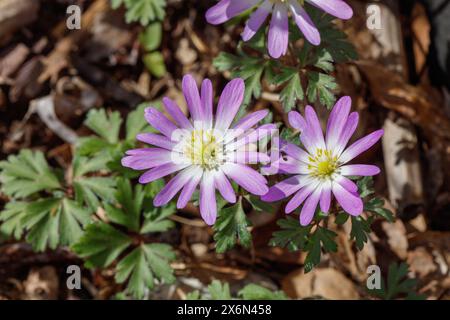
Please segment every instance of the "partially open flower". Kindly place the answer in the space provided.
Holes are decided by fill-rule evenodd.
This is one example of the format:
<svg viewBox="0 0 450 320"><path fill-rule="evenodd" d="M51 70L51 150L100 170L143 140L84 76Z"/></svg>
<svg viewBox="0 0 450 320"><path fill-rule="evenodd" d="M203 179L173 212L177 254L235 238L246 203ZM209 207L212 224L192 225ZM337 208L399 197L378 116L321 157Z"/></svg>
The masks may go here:
<svg viewBox="0 0 450 320"><path fill-rule="evenodd" d="M288 16L290 12L298 27L302 32L307 40L314 45L319 45L321 41L320 34L318 30L301 4L305 1L338 18L343 19L350 19L353 14L352 8L342 0L240 0L220 0L218 3L207 11L206 16L207 21L212 24L220 24L225 22L251 8L257 8L251 15L242 34L243 41L248 41L255 35L267 18L270 13L272 14L269 30L268 41L268 50L270 55L274 58L279 58L287 52L289 38L288 21Z"/></svg>
<svg viewBox="0 0 450 320"><path fill-rule="evenodd" d="M255 151L253 145L276 129L275 125L269 123L256 129L251 129L268 114L267 110L258 111L244 117L234 126L230 128L243 100L245 88L244 81L238 77L227 84L219 100L215 116L213 118L213 94L211 82L207 79L203 81L200 93L192 76L188 75L183 78L183 91L191 117L190 121L172 100L164 97L163 102L168 114L173 118L174 122L170 121L157 109L150 107L145 110L145 116L150 125L163 134L143 133L138 135L137 139L156 147L128 150L122 161L122 165L136 170L149 170L140 176L139 182L144 184L179 171L166 185L154 199L154 206L166 205L181 189L177 204L177 208L184 208L191 198L198 185L200 185L199 201L201 214L206 223L210 225L214 224L217 215L216 188L225 200L232 203L236 202L236 196L229 179L233 180L244 189L255 195L264 195L268 190L266 178L246 164L250 163L267 162L271 159L265 154Z"/></svg>
<svg viewBox="0 0 450 320"><path fill-rule="evenodd" d="M278 162L279 170L294 175L271 187L268 193L261 198L265 201L277 201L295 194L287 204L285 209L286 213L290 213L304 203L300 213L300 223L307 226L313 218L318 204L323 212L327 213L330 207L332 194L336 197L337 201L346 212L354 216L360 215L363 210L363 203L358 193L357 185L346 176L372 176L379 173L380 169L374 165L354 164L346 164L376 143L383 136L383 130L378 130L358 140L347 148L346 147L358 124L358 114L354 112L350 113L351 103L350 97L343 97L335 105L328 120L325 139L318 118L312 107L307 106L305 110L305 119L296 111L289 112L290 124L301 131L300 139L306 151L291 143L286 143L281 150L287 155L286 160Z"/></svg>

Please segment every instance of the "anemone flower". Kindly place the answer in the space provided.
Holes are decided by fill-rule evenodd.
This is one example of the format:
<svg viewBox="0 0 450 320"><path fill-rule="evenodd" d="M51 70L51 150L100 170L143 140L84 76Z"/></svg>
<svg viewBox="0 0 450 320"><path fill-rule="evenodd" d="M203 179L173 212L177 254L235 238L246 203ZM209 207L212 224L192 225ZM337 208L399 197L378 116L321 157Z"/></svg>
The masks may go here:
<svg viewBox="0 0 450 320"><path fill-rule="evenodd" d="M145 109L145 117L152 127L163 134L143 133L137 135L137 139L155 147L129 150L122 160L122 165L136 170L148 170L140 176L139 182L145 184L173 173L178 172L154 198L154 206L164 206L181 190L177 203L178 208L184 208L199 185L199 201L202 218L209 225L214 224L217 215L216 188L225 200L231 203L236 202L236 195L229 179L234 181L245 190L256 195L262 195L268 192L267 181L262 175L246 164L270 161L265 153L255 151L251 146L277 128L271 124L263 125L256 129L251 129L268 114L267 110L257 111L243 118L230 128L243 100L245 88L243 80L239 78L230 81L224 89L219 99L215 117L213 117L213 93L211 81L207 79L203 81L200 93L192 76L188 75L183 78L182 87L191 118L187 118L174 101L164 97L163 102L165 109L174 121L170 121L164 114L152 107Z"/></svg>
<svg viewBox="0 0 450 320"><path fill-rule="evenodd" d="M300 223L304 226L309 224L313 218L318 204L325 214L329 211L331 200L333 194L342 208L350 215L357 216L363 212L363 203L359 195L357 185L347 176L372 176L379 173L380 169L374 165L352 164L346 164L375 144L383 134L383 130L377 130L346 147L358 124L358 113L354 112L350 113L351 103L350 97L342 97L335 105L328 120L325 139L317 115L311 106L306 106L304 119L296 110L289 113L289 122L295 128L301 130L300 139L306 151L295 145L287 142L280 150L287 156L278 163L281 172L292 174L289 178L271 187L268 193L261 198L268 202L277 201L295 194L286 205L285 212L290 213L304 203L300 213Z"/></svg>
<svg viewBox="0 0 450 320"><path fill-rule="evenodd" d="M206 18L208 22L215 25L223 23L251 8L255 8L246 24L242 37L244 41L248 41L255 35L267 18L270 13L272 13L268 37L268 50L270 55L274 58L278 58L286 54L288 46L289 30L288 16L290 12L298 27L310 43L314 45L319 45L321 40L319 32L302 5L305 1L337 18L344 19L350 19L353 14L352 8L342 0L220 0L217 4L209 9L206 14Z"/></svg>

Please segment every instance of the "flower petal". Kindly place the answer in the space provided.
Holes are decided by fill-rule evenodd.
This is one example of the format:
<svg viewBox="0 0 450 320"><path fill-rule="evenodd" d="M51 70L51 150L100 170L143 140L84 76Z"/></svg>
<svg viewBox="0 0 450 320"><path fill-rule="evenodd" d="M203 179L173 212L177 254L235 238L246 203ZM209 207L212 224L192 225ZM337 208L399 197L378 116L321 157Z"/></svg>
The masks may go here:
<svg viewBox="0 0 450 320"><path fill-rule="evenodd" d="M176 144L169 139L165 136L160 135L152 133L141 133L136 136L136 139L142 142L162 148L169 150L172 150L173 148Z"/></svg>
<svg viewBox="0 0 450 320"><path fill-rule="evenodd" d="M325 149L325 144L322 130L320 122L316 113L312 107L308 105L305 109L305 118L307 122L307 127L301 136L304 135L305 139L302 139L302 143L306 139L310 139L313 146L317 148ZM314 153L311 150L310 153Z"/></svg>
<svg viewBox="0 0 450 320"><path fill-rule="evenodd" d="M344 151L339 159L340 163L345 163L353 159L371 147L383 136L384 130L380 129L360 139L355 142L348 148Z"/></svg>
<svg viewBox="0 0 450 320"><path fill-rule="evenodd" d="M337 182L332 182L332 191L337 200L341 206L345 211L351 215L356 216L360 215L363 211L363 202L359 196L351 193L343 187Z"/></svg>
<svg viewBox="0 0 450 320"><path fill-rule="evenodd" d="M349 116L343 129L340 136L337 141L333 151L334 151L334 155L339 156L344 150L348 143L348 142L355 131L357 127L359 119L359 116L357 112L352 112Z"/></svg>
<svg viewBox="0 0 450 320"><path fill-rule="evenodd" d="M380 169L377 166L373 165L353 164L355 165L349 165L343 166L340 168L340 172L342 175L349 176L372 176L376 175L380 173Z"/></svg>
<svg viewBox="0 0 450 320"><path fill-rule="evenodd" d="M203 219L208 225L212 225L215 223L217 215L217 210L215 190L214 183L214 176L210 173L206 173L203 177L200 184L200 193L199 197L200 207L200 212Z"/></svg>
<svg viewBox="0 0 450 320"><path fill-rule="evenodd" d="M351 180L347 178L342 175L340 175L334 179L338 183L348 191L351 193L357 193L358 191L358 186Z"/></svg>
<svg viewBox="0 0 450 320"><path fill-rule="evenodd" d="M273 5L270 0L265 0L258 8L255 12L252 13L248 21L242 34L243 41L247 41L251 39L257 32L266 19L269 14L272 10Z"/></svg>
<svg viewBox="0 0 450 320"><path fill-rule="evenodd" d="M248 130L247 133L236 141L229 142L226 146L226 150L227 152L239 149L244 146L254 143L268 136L272 136L272 135L277 128L275 124L265 124L253 130Z"/></svg>
<svg viewBox="0 0 450 320"><path fill-rule="evenodd" d="M272 15L272 17L269 29L268 42L268 50L271 57L277 59L286 53L288 45L289 31L287 7L284 3L280 3L276 2Z"/></svg>
<svg viewBox="0 0 450 320"><path fill-rule="evenodd" d="M226 161L230 162L246 164L247 163L252 164L256 164L261 162L266 163L270 161L270 157L267 154L259 152L253 151L233 151L235 152L228 153L226 157Z"/></svg>
<svg viewBox="0 0 450 320"><path fill-rule="evenodd" d="M184 186L192 179L196 172L196 168L191 166L187 168L180 172L166 184L162 190L158 193L154 199L153 204L158 207L167 204L178 192Z"/></svg>
<svg viewBox="0 0 450 320"><path fill-rule="evenodd" d="M306 176L296 175L297 176L292 176L280 182L269 188L269 190L266 194L261 197L261 200L268 202L272 202L277 201L290 196L291 195L302 187L301 181L303 176L306 180Z"/></svg>
<svg viewBox="0 0 450 320"><path fill-rule="evenodd" d="M311 193L316 189L319 184L318 182L314 181L312 181L308 179L308 180L303 188L298 191L291 199L286 206L285 211L286 213L290 213L300 206Z"/></svg>
<svg viewBox="0 0 450 320"><path fill-rule="evenodd" d="M296 145L288 142L283 146L281 150L291 157L295 158L296 159L305 163L308 163L308 160L309 154L302 149Z"/></svg>
<svg viewBox="0 0 450 320"><path fill-rule="evenodd" d="M330 114L327 125L326 134L326 143L328 150L333 150L347 122L350 111L351 105L351 99L349 96L345 96L340 98L334 106Z"/></svg>
<svg viewBox="0 0 450 320"><path fill-rule="evenodd" d="M265 109L261 110L251 113L244 117L239 120L233 128L233 130L247 130L255 125L259 122L266 117L269 112L269 110Z"/></svg>
<svg viewBox="0 0 450 320"><path fill-rule="evenodd" d="M200 167L196 167L192 174L192 177L183 188L178 199L177 204L177 208L180 209L185 207L191 198L202 177L203 171Z"/></svg>
<svg viewBox="0 0 450 320"><path fill-rule="evenodd" d="M236 197L235 192L231 184L225 175L222 171L223 170L218 170L215 174L214 178L215 184L215 186L219 191L223 198L227 201L231 203L235 203L236 201Z"/></svg>
<svg viewBox="0 0 450 320"><path fill-rule="evenodd" d="M312 44L316 46L320 44L321 40L320 34L317 28L312 21L307 13L299 3L295 0L290 0L289 5L295 21L297 25L304 35L307 40Z"/></svg>
<svg viewBox="0 0 450 320"><path fill-rule="evenodd" d="M341 0L306 0L310 3L328 13L338 18L343 19L350 19L353 15L353 10L348 4Z"/></svg>
<svg viewBox="0 0 450 320"><path fill-rule="evenodd" d="M209 9L206 13L206 19L208 23L216 25L223 23L240 14L258 3L261 0L237 0L239 1L231 0L222 0L214 6Z"/></svg>
<svg viewBox="0 0 450 320"><path fill-rule="evenodd" d="M207 123L208 129L212 128L213 118L213 90L211 81L209 79L205 79L202 83L201 90L201 100L204 117L205 122Z"/></svg>
<svg viewBox="0 0 450 320"><path fill-rule="evenodd" d="M164 97L162 101L167 112L180 127L185 129L192 130L193 128L192 124L191 123L184 114L178 106L174 101L166 97Z"/></svg>
<svg viewBox="0 0 450 320"><path fill-rule="evenodd" d="M135 170L143 170L148 169L165 164L171 162L171 152L167 150L158 148L150 148L146 149L138 149L126 151L129 155L122 158L121 162L122 166L134 169Z"/></svg>
<svg viewBox="0 0 450 320"><path fill-rule="evenodd" d="M327 213L329 211L331 203L331 182L329 181L325 181L322 185L322 189L320 197L320 207L322 212Z"/></svg>
<svg viewBox="0 0 450 320"><path fill-rule="evenodd" d="M321 192L321 188L319 187L314 190L314 192L306 199L305 204L304 204L300 213L300 223L302 226L306 226L311 222L314 217L315 212L320 198Z"/></svg>
<svg viewBox="0 0 450 320"><path fill-rule="evenodd" d="M215 128L219 130L224 130L228 129L232 122L242 103L244 97L245 87L244 81L240 78L236 78L229 82L225 87L219 99L218 105L216 113L216 119Z"/></svg>
<svg viewBox="0 0 450 320"><path fill-rule="evenodd" d="M183 169L188 165L182 165L170 163L168 163L163 165L155 167L141 175L139 179L139 183L144 184L146 184L155 180L159 179L172 173Z"/></svg>
<svg viewBox="0 0 450 320"><path fill-rule="evenodd" d="M222 166L222 169L227 176L234 181L243 188L249 192L256 195L263 195L268 192L267 181L262 175L253 169L247 166L241 164L227 163Z"/></svg>
<svg viewBox="0 0 450 320"><path fill-rule="evenodd" d="M183 77L182 84L182 89L191 117L194 121L194 128L195 126L195 122L199 122L203 120L203 114L201 106L201 101L200 96L196 82L192 75L188 74Z"/></svg>
<svg viewBox="0 0 450 320"><path fill-rule="evenodd" d="M301 115L299 112L295 111L290 111L288 114L288 119L291 126L295 129L303 131L306 127L307 126L306 121Z"/></svg>
<svg viewBox="0 0 450 320"><path fill-rule="evenodd" d="M152 127L156 129L169 138L171 138L172 132L178 129L175 124L168 120L166 116L161 112L153 107L150 107L145 109L144 116L147 121Z"/></svg>

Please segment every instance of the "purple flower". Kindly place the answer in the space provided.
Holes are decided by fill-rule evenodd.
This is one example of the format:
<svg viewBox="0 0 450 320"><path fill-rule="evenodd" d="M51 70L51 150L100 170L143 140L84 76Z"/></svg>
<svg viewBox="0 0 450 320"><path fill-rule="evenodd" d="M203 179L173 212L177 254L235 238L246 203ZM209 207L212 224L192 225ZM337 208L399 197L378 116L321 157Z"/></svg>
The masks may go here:
<svg viewBox="0 0 450 320"><path fill-rule="evenodd" d="M357 126L359 117L357 112L350 113L351 103L351 98L346 96L341 98L336 104L331 112L327 125L325 139L318 118L312 107L307 106L305 112L305 119L296 110L289 113L289 121L292 126L301 131L300 139L307 151L293 144L287 143L280 149L287 155L286 159L280 160L278 164L280 171L294 175L271 187L268 193L261 198L265 201L272 202L294 195L287 204L285 209L286 213L290 213L304 203L300 213L300 224L306 226L312 221L318 203L323 212L327 213L330 207L331 199L333 194L342 208L351 215L358 216L363 212L363 203L358 193L357 185L346 176L372 176L379 173L380 169L374 165L352 164L346 164L375 144L383 134L383 130L378 130L358 140L347 148L346 147Z"/></svg>
<svg viewBox="0 0 450 320"><path fill-rule="evenodd" d="M256 130L251 129L268 114L267 110L258 111L243 117L231 130L230 127L243 101L245 86L243 80L239 78L233 80L226 85L219 100L215 116L213 118L213 93L211 81L207 79L203 81L200 94L193 76L188 75L183 78L182 88L192 120L186 117L174 101L167 98L163 99L164 108L175 122L171 121L157 109L150 107L145 110L145 117L149 124L163 134L143 133L138 135L137 139L156 147L128 150L122 161L122 165L136 170L149 170L140 176L139 182L145 184L173 173L178 172L165 186L154 199L154 206L164 206L181 190L177 203L178 208L186 207L198 185L200 190L199 199L201 216L208 225L214 224L217 215L216 188L225 200L232 203L236 202L236 196L229 179L233 180L244 189L253 194L258 195L266 194L268 190L267 181L262 175L247 165L248 163L269 162L269 158L266 154L251 150L254 145L276 127L272 124L263 125Z"/></svg>
<svg viewBox="0 0 450 320"><path fill-rule="evenodd" d="M267 18L270 13L272 14L269 30L268 41L268 50L270 55L274 58L279 58L287 52L289 35L288 28L288 12L290 12L300 30L302 31L306 39L313 45L319 45L321 40L319 32L310 18L300 3L305 1L340 19L350 19L353 14L351 7L342 0L305 0L301 1L295 0L220 0L217 4L208 10L206 14L206 18L208 22L215 25L223 23L251 8L257 7L248 20L242 35L243 40L247 41L255 35Z"/></svg>

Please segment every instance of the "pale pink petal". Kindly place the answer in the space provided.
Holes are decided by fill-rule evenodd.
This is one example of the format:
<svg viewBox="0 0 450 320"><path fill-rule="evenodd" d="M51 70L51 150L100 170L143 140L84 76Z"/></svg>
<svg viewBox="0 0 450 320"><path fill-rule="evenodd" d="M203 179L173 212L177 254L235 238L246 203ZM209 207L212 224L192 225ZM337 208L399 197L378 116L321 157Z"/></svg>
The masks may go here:
<svg viewBox="0 0 450 320"><path fill-rule="evenodd" d="M329 211L331 203L331 182L329 181L327 181L323 183L320 198L320 207L322 212L327 213Z"/></svg>
<svg viewBox="0 0 450 320"><path fill-rule="evenodd" d="M213 90L211 81L209 79L205 79L202 83L201 90L201 100L204 117L206 124L207 122L208 129L212 128L213 120Z"/></svg>
<svg viewBox="0 0 450 320"><path fill-rule="evenodd" d="M315 6L332 15L338 18L343 19L350 19L353 15L353 10L348 4L341 0L305 0L307 1Z"/></svg>
<svg viewBox="0 0 450 320"><path fill-rule="evenodd" d="M193 167L188 167L179 173L166 184L162 190L158 193L154 199L153 204L158 207L167 204L181 189L184 186L194 177L197 168Z"/></svg>
<svg viewBox="0 0 450 320"><path fill-rule="evenodd" d="M302 117L300 113L296 111L290 111L288 114L288 116L289 124L295 129L302 131L306 128L307 124L306 125L306 120Z"/></svg>
<svg viewBox="0 0 450 320"><path fill-rule="evenodd" d="M267 109L263 109L265 110L261 110L251 113L239 120L233 128L233 130L248 130L259 122L266 117L269 112Z"/></svg>
<svg viewBox="0 0 450 320"><path fill-rule="evenodd" d="M236 201L236 197L235 192L231 184L225 175L222 171L223 170L218 170L215 174L214 178L215 182L215 187L217 188L224 199L231 203L235 203Z"/></svg>
<svg viewBox="0 0 450 320"><path fill-rule="evenodd" d="M377 166L373 165L353 164L355 165L350 165L342 166L340 169L340 174L347 176L371 176L376 175L380 173L380 169Z"/></svg>
<svg viewBox="0 0 450 320"><path fill-rule="evenodd" d="M360 139L355 142L348 148L344 151L339 159L340 163L345 163L353 159L371 147L383 136L384 130L380 129Z"/></svg>
<svg viewBox="0 0 450 320"><path fill-rule="evenodd" d="M359 116L357 112L352 112L349 116L344 127L338 140L337 141L335 146L333 150L335 155L338 156L343 152L348 143L348 142L355 131L357 127L359 119Z"/></svg>
<svg viewBox="0 0 450 320"><path fill-rule="evenodd" d="M176 125L167 119L167 118L163 113L156 109L152 107L150 107L145 109L144 116L145 118L151 126L159 131L169 138L171 138L172 132L178 129Z"/></svg>
<svg viewBox="0 0 450 320"><path fill-rule="evenodd" d="M290 143L287 143L280 149L284 152L291 157L295 158L296 159L305 163L308 163L309 154L299 147L294 144Z"/></svg>
<svg viewBox="0 0 450 320"><path fill-rule="evenodd" d="M193 173L192 172L192 177L183 188L178 199L177 204L177 208L179 209L184 208L192 197L192 196L202 177L203 171L200 167L197 167Z"/></svg>
<svg viewBox="0 0 450 320"><path fill-rule="evenodd" d="M360 215L363 211L363 203L360 197L348 191L337 182L333 182L332 187L332 191L338 202L345 211L351 215L356 216Z"/></svg>
<svg viewBox="0 0 450 320"><path fill-rule="evenodd" d="M288 46L289 37L289 33L288 14L286 5L284 3L280 3L276 2L272 15L272 17L269 29L268 42L268 50L271 57L277 59L286 53Z"/></svg>
<svg viewBox="0 0 450 320"><path fill-rule="evenodd" d="M242 103L244 97L245 87L244 81L240 78L236 78L229 82L225 87L219 99L218 105L216 113L216 119L215 128L219 130L224 130L228 129L232 122Z"/></svg>
<svg viewBox="0 0 450 320"><path fill-rule="evenodd" d="M312 44L316 46L320 44L321 40L319 31L312 21L309 16L300 4L295 0L290 0L289 5L295 21L297 25L304 35L307 40Z"/></svg>
<svg viewBox="0 0 450 320"><path fill-rule="evenodd" d="M162 101L167 112L175 121L180 127L186 129L190 130L194 128L193 127L191 123L183 113L178 106L174 101L166 97L164 97Z"/></svg>
<svg viewBox="0 0 450 320"><path fill-rule="evenodd" d="M266 163L270 161L270 157L267 154L259 152L253 151L233 151L235 152L228 153L226 157L226 161L230 162L246 164L246 163L251 164L261 163L260 162Z"/></svg>
<svg viewBox="0 0 450 320"><path fill-rule="evenodd" d="M288 178L280 182L269 188L269 190L266 194L261 197L261 200L268 202L272 202L277 201L290 196L291 195L302 187L301 181L308 178L305 176L297 175Z"/></svg>
<svg viewBox="0 0 450 320"><path fill-rule="evenodd" d="M184 169L187 165L182 165L170 163L168 163L157 167L155 167L141 175L139 179L139 183L144 184L146 184L153 181L161 178L168 175L180 170Z"/></svg>
<svg viewBox="0 0 450 320"><path fill-rule="evenodd" d="M134 169L135 170L143 170L148 169L165 164L171 162L171 152L167 150L158 148L149 148L147 149L142 149L128 150L127 152L128 156L123 157L121 161L122 166Z"/></svg>
<svg viewBox="0 0 450 320"><path fill-rule="evenodd" d="M270 0L265 0L258 8L255 12L252 13L248 21L242 34L243 41L247 41L251 39L257 32L266 19L269 14L272 10L273 5Z"/></svg>
<svg viewBox="0 0 450 320"><path fill-rule="evenodd" d="M200 207L200 212L203 219L208 225L212 225L215 223L217 215L217 208L215 191L214 182L214 176L210 173L205 173L201 181L200 186L200 193L199 197Z"/></svg>
<svg viewBox="0 0 450 320"><path fill-rule="evenodd" d="M182 84L182 90L190 113L195 125L195 121L204 121L203 115L200 96L196 82L192 75L188 74L183 77Z"/></svg>
<svg viewBox="0 0 450 320"><path fill-rule="evenodd" d="M165 136L160 135L152 133L141 133L136 136L136 139L142 142L162 148L169 150L172 150L176 144L169 139Z"/></svg>
<svg viewBox="0 0 450 320"><path fill-rule="evenodd" d="M332 150L335 148L336 144L342 133L347 122L350 111L351 105L351 99L349 96L345 96L340 98L334 106L330 114L327 125L326 134L326 143L328 150Z"/></svg>
<svg viewBox="0 0 450 320"><path fill-rule="evenodd" d="M311 222L314 217L315 212L320 198L321 193L321 189L319 186L306 200L304 204L300 213L300 224L303 226L307 226Z"/></svg>
<svg viewBox="0 0 450 320"><path fill-rule="evenodd" d="M257 4L261 0L221 0L214 6L209 9L206 13L206 19L208 23L216 25L223 23L240 14Z"/></svg>
<svg viewBox="0 0 450 320"><path fill-rule="evenodd" d="M317 148L325 149L325 144L322 130L320 122L314 109L310 106L306 106L305 111L305 117L307 124L307 128L304 133L306 139L311 139L312 144Z"/></svg>
<svg viewBox="0 0 450 320"><path fill-rule="evenodd" d="M227 176L234 181L243 188L249 192L256 195L263 195L267 193L268 189L267 184L267 180L259 173L253 169L247 166L241 164L227 163L221 167L222 169Z"/></svg>
<svg viewBox="0 0 450 320"><path fill-rule="evenodd" d="M341 175L340 175L335 178L336 179L334 180L351 193L357 193L358 191L358 186L351 180Z"/></svg>
<svg viewBox="0 0 450 320"><path fill-rule="evenodd" d="M291 199L286 206L285 211L286 213L290 213L300 206L311 193L316 189L319 184L318 182L314 181L312 181L308 179L308 180L303 188L298 191Z"/></svg>

